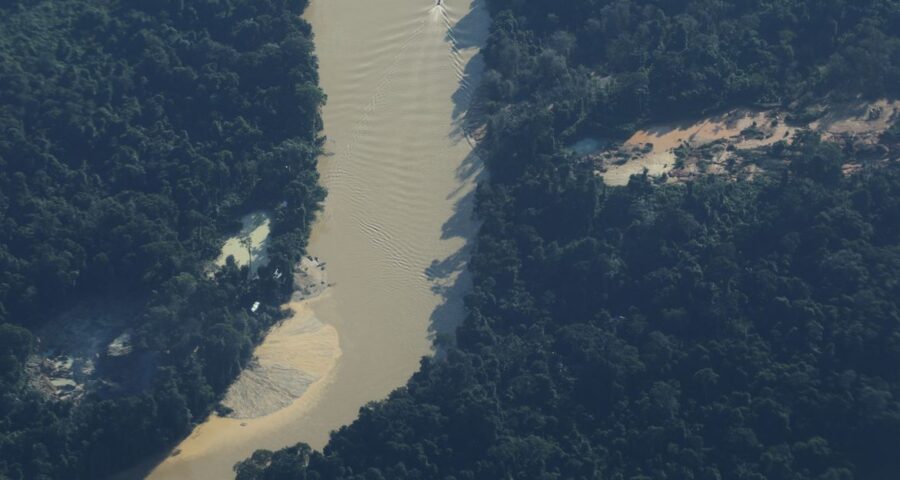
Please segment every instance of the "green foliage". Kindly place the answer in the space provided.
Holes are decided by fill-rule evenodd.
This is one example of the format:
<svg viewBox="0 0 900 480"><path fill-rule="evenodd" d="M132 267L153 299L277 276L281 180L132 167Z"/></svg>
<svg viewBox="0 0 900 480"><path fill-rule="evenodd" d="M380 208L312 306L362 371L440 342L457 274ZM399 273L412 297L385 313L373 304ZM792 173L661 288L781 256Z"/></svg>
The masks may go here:
<svg viewBox="0 0 900 480"><path fill-rule="evenodd" d="M31 334L27 329L11 324L0 324L0 380L5 385L15 384L20 377L22 372L22 363L26 361L33 348L33 338Z"/></svg>
<svg viewBox="0 0 900 480"><path fill-rule="evenodd" d="M900 378L894 366L900 359L897 282L900 277L900 244L896 208L900 200L900 170L894 168L872 176L836 179L800 168L785 180L740 185L712 178L688 186L652 187L637 175L628 186L594 193L581 174L560 178L551 175L559 166L546 162L539 177L522 176L514 183L497 183L483 190L479 210L485 222L472 266L476 280L468 318L458 333L458 347L443 360L428 360L408 384L386 400L363 408L357 421L335 433L323 454L313 453L305 470L298 460L280 476L257 459L240 467L247 479L330 478L382 478L699 478L889 478L900 469L895 450L900 438ZM844 156L810 138L782 151L783 159L808 159L824 153ZM578 211L581 194L597 198L597 204Z"/></svg>
<svg viewBox="0 0 900 480"><path fill-rule="evenodd" d="M900 6L896 0L847 1L695 0L594 0L550 1L492 0L488 2L495 24L484 54L488 64L484 90L495 110L528 97L554 103L555 126L616 131L628 130L635 121L676 117L738 105L787 105L796 100L819 99L826 94L839 97L895 95L900 93L900 40L897 35Z"/></svg>
<svg viewBox="0 0 900 480"><path fill-rule="evenodd" d="M104 2L21 0L0 4L0 223L0 478L100 478L173 444L204 418L242 367L264 331L284 314L277 309L291 289L290 274L280 281L270 278L275 267L287 273L304 251L309 226L324 195L314 166L321 146L319 109L325 98L319 89L310 26L299 17L307 2L265 0ZM127 326L134 332L134 350L126 366L97 368L126 379L125 387L92 392L75 406L45 399L28 387L23 365L35 345L29 332L82 298L122 296L140 306ZM204 271L240 213L264 208L273 212L271 264L255 282L232 262L212 279ZM247 308L257 299L265 305L252 316Z"/></svg>
<svg viewBox="0 0 900 480"><path fill-rule="evenodd" d="M491 179L479 189L477 211L483 222L470 266L475 280L467 317L445 358L425 360L410 382L387 399L361 408L358 420L334 433L324 452L262 451L236 467L241 479L696 479L894 479L900 471L900 303L900 169L894 166L850 177L841 174L841 164L855 161L854 154L807 135L759 154L789 165L783 176L739 184L711 176L687 185L657 186L646 174L633 176L627 187L610 188L593 174L593 165L561 149L581 132L614 134L631 131L638 122L747 103L788 103L810 94L896 94L898 1L847 1L489 0L495 24L484 52L487 66L482 89L491 107L484 147Z"/></svg>

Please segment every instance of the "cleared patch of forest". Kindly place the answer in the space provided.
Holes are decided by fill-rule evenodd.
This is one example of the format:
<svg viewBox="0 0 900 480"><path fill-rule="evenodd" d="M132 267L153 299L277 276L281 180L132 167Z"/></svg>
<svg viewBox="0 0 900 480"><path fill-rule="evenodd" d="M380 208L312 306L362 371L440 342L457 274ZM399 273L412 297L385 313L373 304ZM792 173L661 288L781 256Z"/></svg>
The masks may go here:
<svg viewBox="0 0 900 480"><path fill-rule="evenodd" d="M718 175L699 175L691 182L658 185L640 172L619 188L608 186L572 147L581 139L627 138L644 127L741 108L779 110L805 125L823 114L816 105L896 97L900 81L900 3L894 0L838 1L488 0L494 22L485 54L487 66L482 89L486 128L479 136L491 176L479 192L477 211L483 222L471 264L475 288L468 302L469 314L445 358L426 360L407 386L362 409L358 420L335 433L322 453L301 445L275 452L259 451L237 467L238 479L660 479L893 479L900 470L900 373L894 367L900 359L900 173L893 150L880 151L878 166L847 176L845 166L869 161L870 150L855 142L832 141L813 131L751 150L761 164L783 165L776 175L761 175L752 182L736 182ZM896 142L896 119L886 115L879 142Z"/></svg>
<svg viewBox="0 0 900 480"><path fill-rule="evenodd" d="M0 8L0 452L0 478L100 478L174 444L209 413L250 358L252 348L266 330L287 314L279 308L292 294L293 268L303 255L309 226L324 195L314 166L321 147L319 109L322 103L309 25L300 18L306 1L120 1L5 1ZM227 258L212 276L208 270L227 235L239 231L238 217L257 209L272 213L266 261L249 268ZM102 319L119 309L112 297L130 307L112 323Z"/></svg>
<svg viewBox="0 0 900 480"><path fill-rule="evenodd" d="M582 154L596 166L595 174L602 177L607 185L626 185L632 175L642 174L644 170L658 182L678 182L691 181L708 174L725 175L732 179L752 180L761 174L778 175L789 165L764 154L771 148L782 148L794 141L795 136L815 133L822 139L850 149L854 154L843 167L846 174L858 173L864 167L878 168L897 158L900 153L896 138L887 131L897 124L900 101L882 100L870 102L862 101L837 103L804 108L764 109L739 108L693 121L651 124L640 129L622 142L605 142L603 147Z"/></svg>

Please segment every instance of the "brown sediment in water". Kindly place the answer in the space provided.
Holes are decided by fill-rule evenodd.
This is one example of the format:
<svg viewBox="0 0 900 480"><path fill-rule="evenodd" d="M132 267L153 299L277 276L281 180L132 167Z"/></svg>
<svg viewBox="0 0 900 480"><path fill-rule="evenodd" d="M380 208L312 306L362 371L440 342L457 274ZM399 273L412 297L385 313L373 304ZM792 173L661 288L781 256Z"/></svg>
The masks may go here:
<svg viewBox="0 0 900 480"><path fill-rule="evenodd" d="M229 389L222 403L234 411L227 416L211 415L174 449L162 463L150 472L149 478L221 478L229 476L234 463L246 457L258 448L274 448L273 441L285 442L284 437L274 436L290 434L284 427L307 413L321 400L323 392L334 379L334 371L341 354L337 329L333 326L322 323L316 316L317 302L327 302L329 296L325 265L311 257L305 257L295 269L294 282L295 291L290 302L282 306L292 314L268 332L263 343L256 348L252 365L244 371ZM146 467L140 467L116 478L134 478Z"/></svg>
<svg viewBox="0 0 900 480"><path fill-rule="evenodd" d="M327 374L334 366L339 354L337 334L333 327L324 324L316 318L313 310L309 303L326 291L327 279L324 265L307 256L296 267L294 277L294 291L291 302L282 307L292 312L291 316L267 333L265 341L255 350L253 361L230 387L222 403L232 411L227 416L231 418L251 419L268 415L288 406L314 383Z"/></svg>
<svg viewBox="0 0 900 480"><path fill-rule="evenodd" d="M326 264L332 286L318 298L290 306L297 314L269 334L256 352L259 364L276 364L315 375L317 379L291 405L261 417L244 419L211 417L178 446L179 454L166 459L149 474L152 479L219 479L232 477L232 466L259 448L275 449L303 441L321 449L331 431L352 421L365 403L384 398L390 391L403 385L418 367L421 358L432 353L432 336L451 331L464 315L462 299L470 281L465 268L469 242L478 227L471 214L476 180L482 171L480 159L472 151L465 114L483 65L476 54L486 38L489 18L481 2L445 0L442 6L416 0L355 1L351 0L313 0L306 14L314 29L322 85L329 98L323 112L329 155L320 159L319 172L329 195L310 238L309 253ZM321 321L321 327L301 335L289 330L314 324Z"/></svg>
<svg viewBox="0 0 900 480"><path fill-rule="evenodd" d="M165 468L155 470L149 478L215 478L209 475L209 465L197 459L221 456L225 459L234 458L241 459L254 450L271 444L270 432L279 429L294 418L307 412L321 400L323 391L333 379L333 370L341 354L336 329L332 326L322 324L315 319L312 304L315 300L290 304L294 314L270 332L265 341L255 352L262 364L271 361L314 375L316 378L297 399L293 399L288 405L266 415L253 418L236 418L213 416L196 428L189 438L182 442L162 465ZM231 463L227 465L217 465L215 469L221 474L231 471ZM256 392L264 397L269 396L269 392ZM310 330L311 324L316 326Z"/></svg>

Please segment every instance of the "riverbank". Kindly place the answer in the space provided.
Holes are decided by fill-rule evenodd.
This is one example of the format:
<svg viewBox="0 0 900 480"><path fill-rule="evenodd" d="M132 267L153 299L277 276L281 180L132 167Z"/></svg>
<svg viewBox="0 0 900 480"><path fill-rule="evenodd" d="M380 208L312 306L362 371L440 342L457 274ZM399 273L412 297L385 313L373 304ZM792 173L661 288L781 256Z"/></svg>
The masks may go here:
<svg viewBox="0 0 900 480"><path fill-rule="evenodd" d="M284 331L274 329L255 353L261 363L271 349L294 352L293 368L307 372L326 365L328 358L336 359L332 369L320 368L314 380L291 405L259 418L245 419L213 417L199 427L148 477L155 479L221 479L233 475L231 467L259 448L275 449L302 441L321 449L331 431L354 420L360 407L403 385L417 368L422 357L432 354L433 338L440 332L450 332L463 317L463 299L470 282L465 268L477 224L472 217L474 189L483 167L462 129L468 105L483 67L477 54L486 37L489 18L481 2L447 1L439 7L427 2L400 0L362 4L348 0L312 1L305 15L315 31L321 85L330 98L323 111L328 155L319 159L319 173L329 195L311 234L308 252L326 263L331 288L316 299L289 305L295 312ZM296 344L285 339L293 328L305 328L317 322L323 326ZM338 345L331 355L324 353L329 345Z"/></svg>
<svg viewBox="0 0 900 480"><path fill-rule="evenodd" d="M325 293L328 285L325 264L307 255L294 270L294 292L290 303L284 307L293 312L291 316L268 332L264 342L256 350L250 366L243 371L228 391L222 404L229 412L226 416L230 418L248 420L271 414L289 406L315 383L327 375L333 368L340 355L337 333L334 328L324 324L312 313L308 302ZM247 422L242 422L243 428L248 426Z"/></svg>

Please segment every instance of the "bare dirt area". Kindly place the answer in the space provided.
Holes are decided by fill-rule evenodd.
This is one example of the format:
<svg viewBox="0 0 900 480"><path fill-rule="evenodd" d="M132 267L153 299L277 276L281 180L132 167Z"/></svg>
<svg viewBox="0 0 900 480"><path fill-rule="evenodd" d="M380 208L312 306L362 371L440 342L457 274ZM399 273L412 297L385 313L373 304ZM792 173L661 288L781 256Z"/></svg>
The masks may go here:
<svg viewBox="0 0 900 480"><path fill-rule="evenodd" d="M271 220L269 212L257 211L243 216L241 219L242 229L233 236L225 240L219 256L209 267L207 273L211 278L217 269L225 265L228 257L232 257L237 265L241 266L248 265L252 274L256 273L257 269L268 264L268 246Z"/></svg>
<svg viewBox="0 0 900 480"><path fill-rule="evenodd" d="M181 454L168 457L151 472L150 479L233 479L232 466L259 448L276 449L301 442L322 449L332 431L351 422L364 404L385 397L418 370L423 356L434 354L433 334L450 331L464 318L464 298L471 283L465 265L479 224L471 214L476 184L483 174L481 159L473 150L473 140L481 135L478 109L470 105L485 66L478 52L488 36L490 18L483 2L467 0L422 1L418 0L385 0L373 3L348 0L313 0L305 14L314 29L321 86L329 94L323 110L327 154L319 159L319 173L329 195L309 237L308 253L327 261L328 279L334 284L314 299L290 302L291 317L270 332L255 352L259 365L276 364L319 377L291 405L257 418L210 417L177 447ZM306 334L300 332L317 326L313 318L325 325ZM275 382L280 374L270 370L267 377Z"/></svg>
<svg viewBox="0 0 900 480"><path fill-rule="evenodd" d="M59 401L76 402L89 392L104 396L112 396L141 390L149 384L154 359L140 352L133 352L128 322L133 310L127 304L113 300L95 300L75 307L50 321L37 332L37 353L30 357L26 366L31 385L45 396Z"/></svg>
<svg viewBox="0 0 900 480"><path fill-rule="evenodd" d="M701 175L710 174L725 175L737 179L750 180L761 172L776 169L779 165L759 156L747 153L764 149L780 142L791 143L798 132L807 131L818 132L823 140L838 143L876 164L889 160L897 148L883 134L895 125L900 113L900 101L884 99L872 102L855 102L807 107L802 116L790 115L786 110L765 110L737 109L695 121L655 125L639 130L623 142L608 145L591 152L585 152L578 148L571 149L594 162L596 175L603 177L606 183L612 185L626 185L631 175L645 173L664 182L689 181ZM845 166L845 173L850 174L860 171L866 165L854 164ZM584 145L584 139L572 145ZM810 121L801 117L814 117Z"/></svg>
<svg viewBox="0 0 900 480"><path fill-rule="evenodd" d="M297 351L305 351L308 355L312 349L319 348L326 359L333 359L337 347L333 332L314 316L295 316L275 326L267 335L265 343L256 350L254 359L228 390L222 403L230 412L227 417L241 419L256 418L273 413L288 406L305 393L310 386L331 369L332 363L328 361L325 368L312 368L308 365L293 361ZM294 274L294 292L291 302L292 309L303 309L303 303L322 294L328 286L324 262L308 255L298 264ZM332 341L322 341L323 336Z"/></svg>
<svg viewBox="0 0 900 480"><path fill-rule="evenodd" d="M809 128L823 132L823 138L831 140L839 140L853 137L858 139L877 143L878 137L893 125L900 113L900 100L889 100L884 99L873 102L866 102L850 103L827 108L821 118L810 123Z"/></svg>

